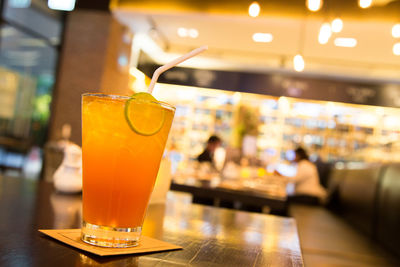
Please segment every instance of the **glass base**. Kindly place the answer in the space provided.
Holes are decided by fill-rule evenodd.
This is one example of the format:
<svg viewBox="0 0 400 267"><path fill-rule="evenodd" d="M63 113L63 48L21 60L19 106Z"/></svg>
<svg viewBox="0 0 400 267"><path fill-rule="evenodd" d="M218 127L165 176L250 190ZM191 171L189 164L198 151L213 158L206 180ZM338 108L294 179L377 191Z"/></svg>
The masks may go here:
<svg viewBox="0 0 400 267"><path fill-rule="evenodd" d="M120 228L104 226L100 226L83 221L81 232L81 239L85 242L94 245L104 247L112 247L123 248L137 246L139 242L141 231L141 227L129 228Z"/></svg>

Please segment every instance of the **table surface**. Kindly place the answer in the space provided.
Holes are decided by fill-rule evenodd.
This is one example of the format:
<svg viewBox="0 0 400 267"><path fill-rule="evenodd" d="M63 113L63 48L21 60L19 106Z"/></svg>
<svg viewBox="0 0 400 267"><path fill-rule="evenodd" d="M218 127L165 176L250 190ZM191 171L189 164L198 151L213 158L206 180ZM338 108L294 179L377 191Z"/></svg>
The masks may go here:
<svg viewBox="0 0 400 267"><path fill-rule="evenodd" d="M169 192L166 204L153 204L149 206L143 229L143 234L182 246L183 250L150 254L104 257L96 256L65 245L39 233L37 229L52 229L79 228L81 224L81 195L66 195L55 192L52 184L44 181L33 181L20 178L0 177L0 266L94 266L98 265L111 266L267 266L303 266L295 220L289 218L210 207L190 203L190 198L186 194Z"/></svg>

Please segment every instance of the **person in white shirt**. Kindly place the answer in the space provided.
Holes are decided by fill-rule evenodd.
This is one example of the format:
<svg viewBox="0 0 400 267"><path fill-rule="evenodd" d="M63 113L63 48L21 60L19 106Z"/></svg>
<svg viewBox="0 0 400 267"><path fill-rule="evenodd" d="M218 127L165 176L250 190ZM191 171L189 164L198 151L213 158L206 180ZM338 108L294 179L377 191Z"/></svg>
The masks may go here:
<svg viewBox="0 0 400 267"><path fill-rule="evenodd" d="M316 166L311 162L309 160L307 153L303 148L300 147L295 150L295 157L294 161L297 162L297 171L295 176L291 177L286 177L287 181L295 183L295 191L294 196L290 196L289 202L300 202L308 204L314 204L323 203L326 197L326 193L325 189L321 185L319 179L318 172ZM277 172L274 172L278 175L281 175Z"/></svg>

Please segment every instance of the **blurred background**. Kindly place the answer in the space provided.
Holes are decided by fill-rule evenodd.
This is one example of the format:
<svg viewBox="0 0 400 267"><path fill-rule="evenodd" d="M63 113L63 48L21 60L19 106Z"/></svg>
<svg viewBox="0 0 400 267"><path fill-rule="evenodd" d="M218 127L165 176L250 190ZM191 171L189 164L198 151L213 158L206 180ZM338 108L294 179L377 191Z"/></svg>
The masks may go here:
<svg viewBox="0 0 400 267"><path fill-rule="evenodd" d="M208 137L213 134L221 136L225 150L244 154L243 140L247 135L256 139L252 156L261 161L263 166L276 166L292 158L294 148L300 144L309 151L314 161L320 160L330 163L400 162L400 154L400 0L280 1L200 1L70 0L2 0L0 11L0 170L8 175L24 173L28 177L38 177L44 170L43 165L58 165L48 161L61 161L61 143L67 140L81 144L80 95L85 92L98 92L129 95L146 90L153 72L157 67L186 52L206 43L210 50L162 75L155 89L155 97L176 106L177 110L168 146L174 172L185 167L185 163L200 154Z"/></svg>

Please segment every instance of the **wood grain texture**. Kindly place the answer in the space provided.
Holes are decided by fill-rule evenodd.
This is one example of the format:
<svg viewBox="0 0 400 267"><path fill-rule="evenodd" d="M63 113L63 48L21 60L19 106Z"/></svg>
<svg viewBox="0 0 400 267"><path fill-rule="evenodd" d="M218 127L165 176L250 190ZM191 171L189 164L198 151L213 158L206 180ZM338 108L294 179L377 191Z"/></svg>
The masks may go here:
<svg viewBox="0 0 400 267"><path fill-rule="evenodd" d="M46 228L80 228L80 211L81 195L62 195L54 192L52 184L42 181L38 182L14 178L2 177L0 181L0 266L142 266L303 266L302 258L295 221L289 218L224 209L192 204L183 194L169 192L167 204L150 205L143 228L146 235L184 247L181 251L166 252L133 256L113 256L104 258L83 252L41 235L36 230Z"/></svg>

